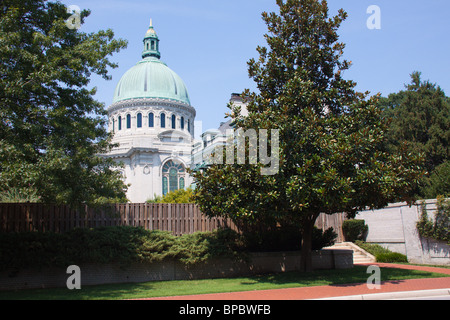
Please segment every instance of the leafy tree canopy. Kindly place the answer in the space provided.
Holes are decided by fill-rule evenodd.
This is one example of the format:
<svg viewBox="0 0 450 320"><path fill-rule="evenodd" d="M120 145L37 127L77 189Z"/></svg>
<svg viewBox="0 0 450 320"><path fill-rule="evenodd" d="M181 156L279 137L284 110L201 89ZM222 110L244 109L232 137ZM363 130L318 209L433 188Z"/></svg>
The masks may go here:
<svg viewBox="0 0 450 320"><path fill-rule="evenodd" d="M450 159L450 100L438 85L430 82L421 80L421 72L412 72L411 77L411 83L405 86L405 90L390 95L386 98L380 98L379 105L384 111L384 115L391 121L388 133L388 146L391 151L396 152L402 148L406 148L407 152L425 154L425 166L430 176L422 178L421 189L417 190L419 196L432 198L450 193L449 185L448 166Z"/></svg>
<svg viewBox="0 0 450 320"><path fill-rule="evenodd" d="M309 0L276 0L281 12L261 14L269 29L266 38L268 47L258 47L259 58L249 60L249 76L256 82L259 92L244 91L243 96L248 104L248 117L241 116L239 108L231 107L231 115L236 127L244 130L279 129L279 171L273 176L262 176L259 165L213 165L204 172L195 174L197 181L195 199L204 213L214 216L228 216L239 220L254 221L273 219L279 223L297 224L302 232L302 266L304 270L311 271L311 239L315 222L320 213L348 212L350 216L367 207L381 208L397 197L410 201L411 191L422 173L420 166L420 158L402 150L396 155L391 154L385 149L387 125L377 104L378 96L369 97L368 93L355 92L355 82L343 79L343 74L352 63L342 59L344 44L339 42L338 29L348 14L341 9L335 17L329 17L327 1Z"/></svg>
<svg viewBox="0 0 450 320"><path fill-rule="evenodd" d="M118 67L108 57L126 46L125 40L115 40L112 29L89 34L67 27L66 22L70 15L63 3L40 0L5 0L1 2L0 13L0 183L2 191L18 190L22 193L34 192L45 202L77 204L83 202L94 202L99 198L124 200L126 188L114 168L115 164L110 160L100 156L111 149L111 138L105 128L107 115L104 106L93 98L97 90L89 88L90 76L98 75L109 81L108 69ZM83 11L80 16L81 25L89 15L90 11Z"/></svg>

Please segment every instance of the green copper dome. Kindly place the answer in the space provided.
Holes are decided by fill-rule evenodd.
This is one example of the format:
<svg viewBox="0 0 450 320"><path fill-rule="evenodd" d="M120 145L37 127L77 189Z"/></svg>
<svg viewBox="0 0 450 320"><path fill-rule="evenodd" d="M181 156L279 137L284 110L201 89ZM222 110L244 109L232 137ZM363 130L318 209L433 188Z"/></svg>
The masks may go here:
<svg viewBox="0 0 450 320"><path fill-rule="evenodd" d="M151 23L144 39L144 50L142 56L144 58L124 74L116 87L113 100L113 103L132 99L149 98L153 98L178 101L191 105L186 87L182 79L164 63L160 60L159 41Z"/></svg>

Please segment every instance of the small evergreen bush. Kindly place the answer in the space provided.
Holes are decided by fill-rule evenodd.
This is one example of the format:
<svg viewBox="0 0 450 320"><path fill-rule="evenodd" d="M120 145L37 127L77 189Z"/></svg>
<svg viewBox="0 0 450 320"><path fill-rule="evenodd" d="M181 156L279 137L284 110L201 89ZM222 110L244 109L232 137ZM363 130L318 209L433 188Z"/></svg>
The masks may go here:
<svg viewBox="0 0 450 320"><path fill-rule="evenodd" d="M343 222L342 230L346 241L353 242L357 241L358 240L362 240L364 241L367 236L368 230L368 226L366 225L364 220L359 220L354 219L350 220L347 220Z"/></svg>

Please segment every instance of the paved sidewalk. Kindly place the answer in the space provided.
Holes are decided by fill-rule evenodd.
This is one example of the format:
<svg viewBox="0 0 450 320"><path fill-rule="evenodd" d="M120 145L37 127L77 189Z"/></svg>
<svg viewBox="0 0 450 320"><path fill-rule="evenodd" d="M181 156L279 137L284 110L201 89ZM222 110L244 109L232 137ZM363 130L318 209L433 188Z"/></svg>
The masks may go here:
<svg viewBox="0 0 450 320"><path fill-rule="evenodd" d="M450 289L450 277L445 278L417 279L382 282L380 290L370 290L366 284L358 284L336 285L311 287L283 289L226 293L186 296L171 297L153 298L148 300L239 300L243 301L248 300L300 300L319 299L337 297L356 296L398 292L405 292L444 289ZM377 263L369 265L377 265L383 268L397 268L418 270L441 273L450 275L450 269L430 267Z"/></svg>

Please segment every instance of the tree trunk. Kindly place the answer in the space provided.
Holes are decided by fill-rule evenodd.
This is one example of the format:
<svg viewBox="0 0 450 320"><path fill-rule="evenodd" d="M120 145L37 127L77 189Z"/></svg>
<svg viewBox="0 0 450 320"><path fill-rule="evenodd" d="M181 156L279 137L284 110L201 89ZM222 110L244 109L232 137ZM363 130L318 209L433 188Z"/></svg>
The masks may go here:
<svg viewBox="0 0 450 320"><path fill-rule="evenodd" d="M315 222L318 216L317 214L312 216L305 219L302 225L302 234L301 253L300 270L303 272L313 272L312 259L312 239L313 229L315 225Z"/></svg>

